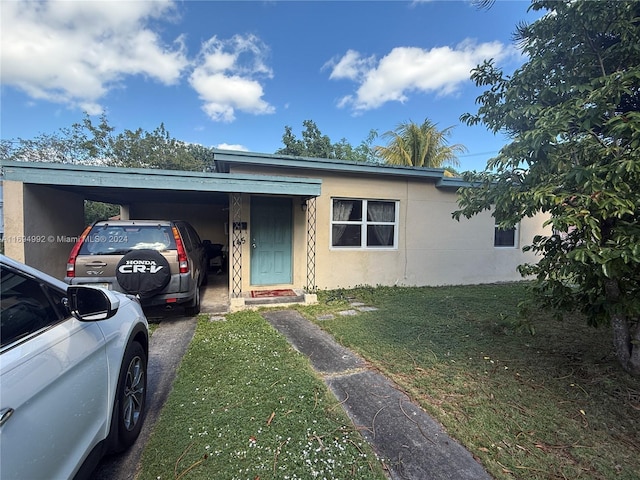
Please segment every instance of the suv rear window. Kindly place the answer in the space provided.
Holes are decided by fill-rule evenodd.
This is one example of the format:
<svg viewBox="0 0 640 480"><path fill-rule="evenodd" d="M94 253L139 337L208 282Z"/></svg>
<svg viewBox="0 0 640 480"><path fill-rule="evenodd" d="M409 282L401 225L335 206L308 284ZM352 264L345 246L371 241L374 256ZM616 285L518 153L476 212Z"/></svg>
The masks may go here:
<svg viewBox="0 0 640 480"><path fill-rule="evenodd" d="M177 249L171 227L167 225L163 226L153 225L145 226L139 225L125 226L116 226L108 225L94 227L86 238L80 249L79 255L95 255L124 254L131 250L142 249L150 249L160 251Z"/></svg>

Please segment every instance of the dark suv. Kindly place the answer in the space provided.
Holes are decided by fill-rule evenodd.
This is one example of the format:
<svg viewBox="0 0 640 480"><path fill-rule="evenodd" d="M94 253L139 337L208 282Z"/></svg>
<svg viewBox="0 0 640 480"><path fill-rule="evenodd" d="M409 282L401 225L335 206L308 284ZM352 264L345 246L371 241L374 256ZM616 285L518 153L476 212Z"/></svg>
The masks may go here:
<svg viewBox="0 0 640 480"><path fill-rule="evenodd" d="M143 306L183 304L188 315L194 315L200 312L200 286L206 282L207 269L205 248L192 225L182 221L139 220L98 221L85 230L72 250L67 263L65 281L72 285L91 284L138 296Z"/></svg>

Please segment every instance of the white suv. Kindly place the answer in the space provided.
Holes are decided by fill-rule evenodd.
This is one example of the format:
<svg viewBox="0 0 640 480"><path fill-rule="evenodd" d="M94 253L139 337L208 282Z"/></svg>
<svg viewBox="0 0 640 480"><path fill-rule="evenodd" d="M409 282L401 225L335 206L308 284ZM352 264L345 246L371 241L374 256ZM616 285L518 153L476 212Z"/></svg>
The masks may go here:
<svg viewBox="0 0 640 480"><path fill-rule="evenodd" d="M133 297L90 286L70 286L31 268L0 255L0 299L0 468L3 479L37 479L88 478L103 454L124 450L133 444L139 435L145 414L148 347L148 325L138 301Z"/></svg>

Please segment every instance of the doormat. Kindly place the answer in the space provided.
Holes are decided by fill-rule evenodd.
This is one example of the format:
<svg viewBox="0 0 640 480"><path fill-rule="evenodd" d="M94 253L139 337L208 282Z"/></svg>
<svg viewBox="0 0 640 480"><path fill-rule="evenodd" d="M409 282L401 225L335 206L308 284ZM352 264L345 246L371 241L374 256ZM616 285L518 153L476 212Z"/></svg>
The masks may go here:
<svg viewBox="0 0 640 480"><path fill-rule="evenodd" d="M297 295L293 290L289 289L277 289L275 290L271 290L251 291L251 296L254 298L274 297L291 296L295 296Z"/></svg>

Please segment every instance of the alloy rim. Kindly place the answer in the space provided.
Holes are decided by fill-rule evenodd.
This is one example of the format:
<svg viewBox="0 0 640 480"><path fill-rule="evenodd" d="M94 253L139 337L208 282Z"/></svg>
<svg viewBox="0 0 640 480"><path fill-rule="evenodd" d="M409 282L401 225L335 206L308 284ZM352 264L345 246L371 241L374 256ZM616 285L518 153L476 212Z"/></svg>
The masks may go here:
<svg viewBox="0 0 640 480"><path fill-rule="evenodd" d="M145 381L142 359L139 357L134 357L131 361L128 367L125 385L124 398L123 419L125 428L130 431L136 426L140 418L144 396Z"/></svg>

